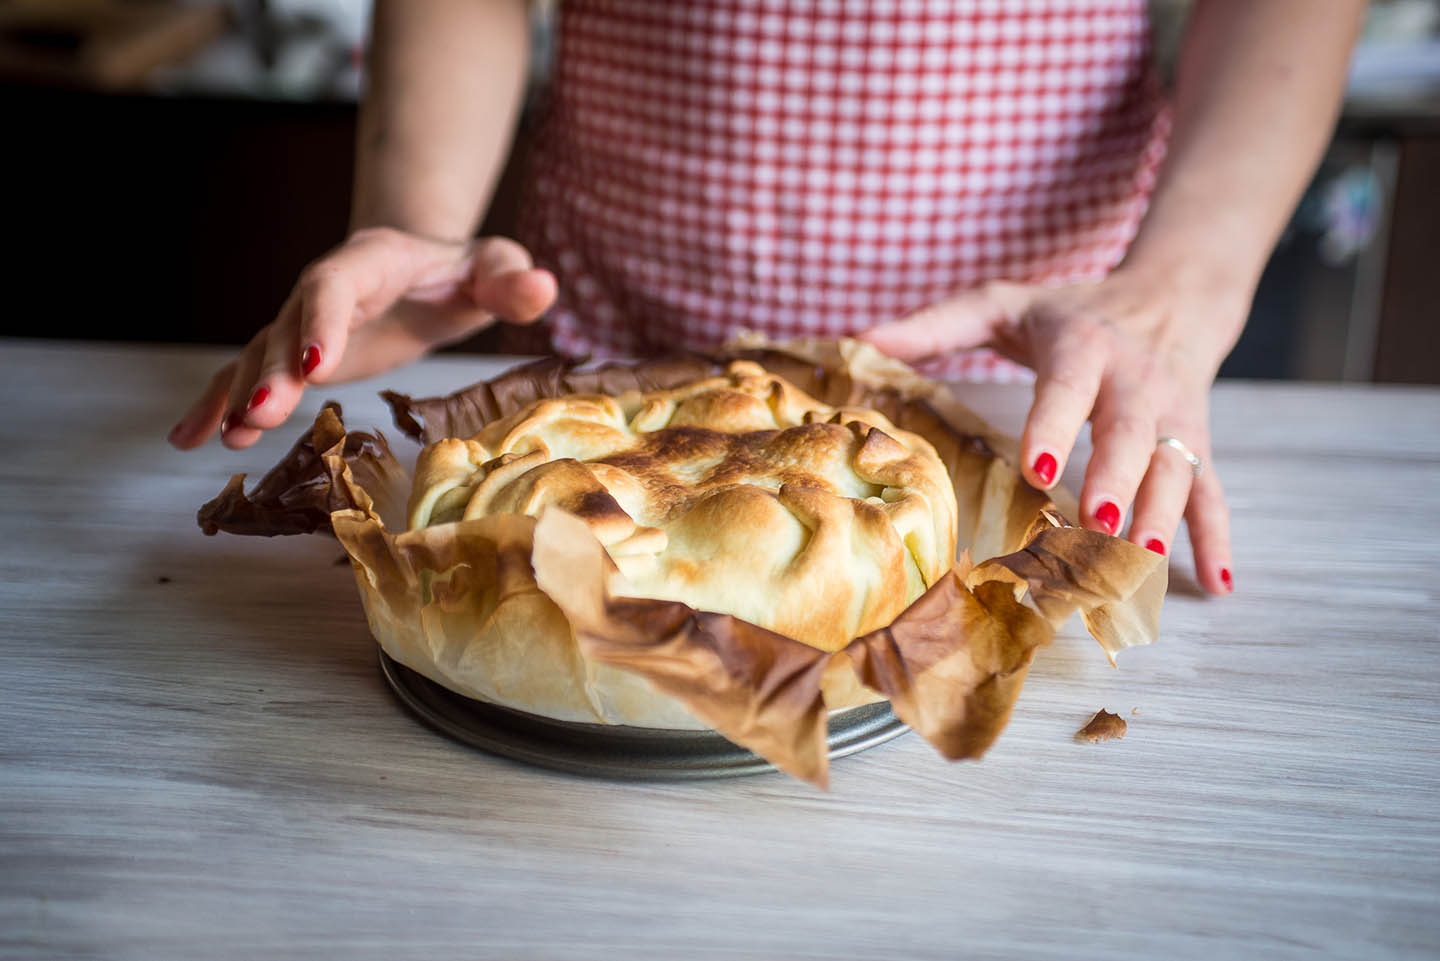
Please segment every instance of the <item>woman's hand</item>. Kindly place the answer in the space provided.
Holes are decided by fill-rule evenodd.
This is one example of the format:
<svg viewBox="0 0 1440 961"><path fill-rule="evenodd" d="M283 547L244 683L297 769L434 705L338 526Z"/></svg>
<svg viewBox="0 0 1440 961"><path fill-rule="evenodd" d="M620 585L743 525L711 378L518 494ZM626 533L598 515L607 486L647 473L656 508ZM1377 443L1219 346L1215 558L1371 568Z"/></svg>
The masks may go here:
<svg viewBox="0 0 1440 961"><path fill-rule="evenodd" d="M1366 8L1364 0L1337 1L1319 18L1304 0L1210 0L1194 4L1176 72L1173 131L1154 192L1123 264L1102 281L1049 288L997 283L955 297L861 336L889 354L911 360L984 344L1036 370L1038 380L1021 444L1026 478L1045 489L1058 479L1084 420L1091 420L1094 449L1080 497L1081 521L1086 527L1117 534L1134 502L1128 539L1162 552L1168 551L1182 515L1188 524L1199 583L1219 595L1233 590L1228 513L1210 454L1208 387L1239 334L1262 269L1329 138L1345 84L1349 54ZM1197 478L1179 451L1156 443L1163 436L1175 437L1205 462Z"/></svg>
<svg viewBox="0 0 1440 961"><path fill-rule="evenodd" d="M961 349L988 346L1036 371L1035 397L1022 435L1021 452L1027 481L1044 490L1056 484L1086 419L1092 422L1093 451L1080 496L1081 522L1087 528L1117 535L1134 504L1128 539L1159 553L1168 552L1182 516L1188 523L1199 582L1210 593L1225 594L1233 589L1228 510L1211 457L1207 392L1244 318L1248 299L1183 295L1170 280L1118 269L1103 281L1052 287L997 283L963 293L860 335L885 353L910 361ZM1178 439L1205 462L1198 477L1182 454L1156 440L1167 435Z"/></svg>
<svg viewBox="0 0 1440 961"><path fill-rule="evenodd" d="M334 383L371 376L412 361L438 346L462 339L500 319L517 323L531 323L551 305L556 293L556 280L546 271L534 268L529 254L518 244L504 238L486 238L467 243L440 242L385 228L361 230L305 270L273 323L261 329L237 358L218 371L201 397L169 434L171 444L185 450L201 445L219 428L223 444L235 450L249 447L267 430L281 425L295 409L308 383Z"/></svg>

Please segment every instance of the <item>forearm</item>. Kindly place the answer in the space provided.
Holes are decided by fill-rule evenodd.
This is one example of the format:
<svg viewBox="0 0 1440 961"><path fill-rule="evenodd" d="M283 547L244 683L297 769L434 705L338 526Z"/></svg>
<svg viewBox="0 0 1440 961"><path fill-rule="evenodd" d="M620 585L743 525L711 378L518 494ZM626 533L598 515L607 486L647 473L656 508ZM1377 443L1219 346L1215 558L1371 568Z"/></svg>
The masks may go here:
<svg viewBox="0 0 1440 961"><path fill-rule="evenodd" d="M436 239L461 240L474 234L505 162L524 91L528 60L528 15L525 0L378 0L375 10L368 90L360 112L351 227L389 226Z"/></svg>
<svg viewBox="0 0 1440 961"><path fill-rule="evenodd" d="M1366 5L1360 0L1199 0L1186 33L1177 73L1174 128L1166 160L1142 226L1122 269L1159 272L1194 290L1226 291L1240 304L1234 322L1214 331L1215 364L1233 345L1264 264L1329 140L1344 87L1349 54Z"/></svg>

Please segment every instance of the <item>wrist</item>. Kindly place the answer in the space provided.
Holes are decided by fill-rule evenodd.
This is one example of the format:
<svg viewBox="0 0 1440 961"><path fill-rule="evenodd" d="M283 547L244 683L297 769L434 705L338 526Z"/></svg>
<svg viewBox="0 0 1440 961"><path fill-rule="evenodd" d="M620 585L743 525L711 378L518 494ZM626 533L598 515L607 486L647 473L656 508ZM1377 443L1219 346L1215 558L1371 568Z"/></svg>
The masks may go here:
<svg viewBox="0 0 1440 961"><path fill-rule="evenodd" d="M1133 242L1117 270L1168 278L1179 291L1196 297L1227 296L1238 297L1248 303L1254 292L1268 257L1269 243L1247 241L1245 224L1235 224L1233 230L1219 224L1208 229L1192 219L1185 230L1142 229Z"/></svg>
<svg viewBox="0 0 1440 961"><path fill-rule="evenodd" d="M357 221L352 223L347 234L347 242L364 238L368 236L388 234L394 236L402 237L406 240L421 241L428 244L443 245L461 250L471 243L472 239L467 237L434 235L394 223L381 221L371 222Z"/></svg>
<svg viewBox="0 0 1440 961"><path fill-rule="evenodd" d="M470 219L456 216L453 208L436 212L417 209L417 204L400 202L370 202L358 197L350 218L348 233L352 235L366 230L389 229L414 237L445 244L463 244L473 240L475 231Z"/></svg>

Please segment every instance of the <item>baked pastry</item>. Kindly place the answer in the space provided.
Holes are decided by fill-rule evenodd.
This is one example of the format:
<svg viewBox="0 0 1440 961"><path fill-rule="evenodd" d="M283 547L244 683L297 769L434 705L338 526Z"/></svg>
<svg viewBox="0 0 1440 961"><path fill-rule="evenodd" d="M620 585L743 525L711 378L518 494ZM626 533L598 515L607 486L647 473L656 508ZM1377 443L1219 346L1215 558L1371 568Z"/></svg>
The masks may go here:
<svg viewBox="0 0 1440 961"><path fill-rule="evenodd" d="M857 636L888 624L952 566L956 547L956 496L945 466L926 439L898 428L874 409L829 407L754 362L734 361L722 374L669 389L621 396L573 395L541 400L490 424L470 439L445 438L424 448L417 463L408 519L410 530L503 514L537 516L550 507L562 509L584 520L624 576L626 596L682 601L695 609L730 614L827 651L838 650Z"/></svg>
<svg viewBox="0 0 1440 961"><path fill-rule="evenodd" d="M249 495L239 474L196 518L207 533L277 534L331 530L350 558L371 631L388 656L462 696L565 722L716 731L814 784L825 783L827 712L887 698L898 716L948 758L979 757L1005 726L1033 655L1077 609L1108 654L1155 639L1166 570L1164 558L1120 539L1068 526L1046 493L1030 488L1012 465L1019 444L994 432L945 390L856 342L816 342L730 351L724 359L687 356L581 370L557 357L534 362L447 396L415 399L386 391L398 428L425 445L416 473L406 469L379 434L349 430L332 403ZM974 562L951 563L957 538Z"/></svg>

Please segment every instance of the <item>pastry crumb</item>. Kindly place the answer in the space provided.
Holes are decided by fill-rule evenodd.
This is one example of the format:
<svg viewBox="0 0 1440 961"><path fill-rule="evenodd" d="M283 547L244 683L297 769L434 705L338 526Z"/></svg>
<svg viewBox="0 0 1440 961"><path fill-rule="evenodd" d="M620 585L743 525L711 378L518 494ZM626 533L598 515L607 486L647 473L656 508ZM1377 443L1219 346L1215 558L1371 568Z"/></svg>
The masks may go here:
<svg viewBox="0 0 1440 961"><path fill-rule="evenodd" d="M1125 720L1118 715L1109 712L1102 709L1082 728L1075 735L1076 739L1094 744L1124 737L1127 727Z"/></svg>

